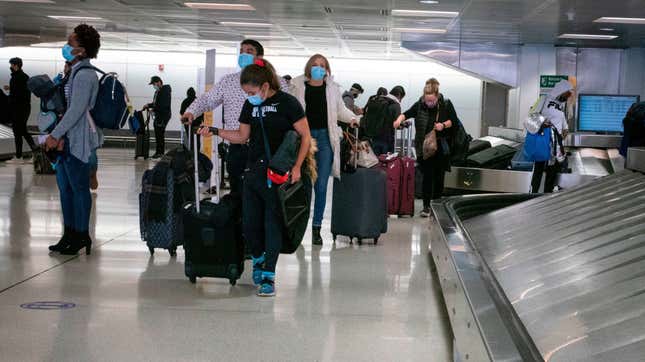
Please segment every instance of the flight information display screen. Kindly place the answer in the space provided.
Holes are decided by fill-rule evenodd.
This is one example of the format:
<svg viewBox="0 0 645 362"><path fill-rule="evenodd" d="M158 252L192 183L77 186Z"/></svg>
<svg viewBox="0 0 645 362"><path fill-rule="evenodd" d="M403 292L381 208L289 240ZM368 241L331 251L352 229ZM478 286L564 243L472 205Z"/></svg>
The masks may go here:
<svg viewBox="0 0 645 362"><path fill-rule="evenodd" d="M605 132L623 132L623 126L622 122L628 110L634 103L639 102L639 95L590 95L582 94L579 96L578 109L578 131Z"/></svg>

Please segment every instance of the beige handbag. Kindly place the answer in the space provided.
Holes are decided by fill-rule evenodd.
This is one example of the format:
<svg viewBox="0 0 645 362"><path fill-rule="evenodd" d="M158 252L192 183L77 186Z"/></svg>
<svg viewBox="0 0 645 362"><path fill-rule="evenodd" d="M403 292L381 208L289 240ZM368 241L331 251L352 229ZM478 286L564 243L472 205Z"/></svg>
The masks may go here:
<svg viewBox="0 0 645 362"><path fill-rule="evenodd" d="M431 124L433 128L431 132L426 134L423 144L423 159L425 160L430 158L434 156L438 150L438 142L436 132L434 128L436 122L438 122L440 110L437 107L437 113L435 123Z"/></svg>

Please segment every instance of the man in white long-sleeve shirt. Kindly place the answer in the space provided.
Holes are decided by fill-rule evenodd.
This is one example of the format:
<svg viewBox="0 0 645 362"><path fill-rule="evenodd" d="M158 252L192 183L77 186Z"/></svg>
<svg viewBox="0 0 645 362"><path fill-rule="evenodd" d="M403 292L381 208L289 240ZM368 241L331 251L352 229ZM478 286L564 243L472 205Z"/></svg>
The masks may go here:
<svg viewBox="0 0 645 362"><path fill-rule="evenodd" d="M248 95L242 90L240 83L241 71L224 76L213 88L196 99L183 115L184 122L190 123L195 118L222 105L224 112L224 129L231 130L239 130L239 119L242 108ZM247 145L230 145L226 163L231 186L231 192L241 194L241 178L246 166L248 149ZM253 63L256 59L264 57L264 47L256 40L246 39L241 44L238 64L241 69ZM284 79L280 79L282 91L288 92L288 86Z"/></svg>

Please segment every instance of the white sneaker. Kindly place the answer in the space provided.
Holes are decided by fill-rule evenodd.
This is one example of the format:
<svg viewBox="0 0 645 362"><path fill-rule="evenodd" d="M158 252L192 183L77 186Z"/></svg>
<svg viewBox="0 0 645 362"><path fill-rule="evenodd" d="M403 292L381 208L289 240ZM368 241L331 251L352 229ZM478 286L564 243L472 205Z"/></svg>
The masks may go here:
<svg viewBox="0 0 645 362"><path fill-rule="evenodd" d="M420 216L420 217L425 218L426 218L430 216L430 210L429 208L425 208L421 211Z"/></svg>

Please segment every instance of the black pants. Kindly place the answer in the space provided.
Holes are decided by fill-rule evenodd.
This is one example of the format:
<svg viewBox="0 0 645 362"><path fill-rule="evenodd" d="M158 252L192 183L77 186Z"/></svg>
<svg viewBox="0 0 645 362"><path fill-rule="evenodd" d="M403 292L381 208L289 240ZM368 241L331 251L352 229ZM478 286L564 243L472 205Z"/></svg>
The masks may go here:
<svg viewBox="0 0 645 362"><path fill-rule="evenodd" d="M29 118L30 112L29 108L28 110L17 112L12 117L12 127L14 135L16 155L16 158L21 158L22 156L23 138L27 142L33 152L36 147L32 137L29 134L27 130L27 123Z"/></svg>
<svg viewBox="0 0 645 362"><path fill-rule="evenodd" d="M226 162L226 166L232 193L236 193L241 194L243 189L243 175L246 167L248 156L248 145L241 145L233 144L229 146Z"/></svg>
<svg viewBox="0 0 645 362"><path fill-rule="evenodd" d="M560 168L560 164L557 162L551 166L548 165L548 162L535 162L531 185L531 193L538 193L540 189L543 174L546 170L546 176L544 189L544 193L552 193L554 189L557 177L557 173Z"/></svg>
<svg viewBox="0 0 645 362"><path fill-rule="evenodd" d="M243 200L243 232L245 239L250 245L253 256L258 258L265 254L264 271L275 272L276 266L282 245L283 233L283 224L277 192L277 187L268 188L267 183L266 168L265 164L257 164L245 173Z"/></svg>
<svg viewBox="0 0 645 362"><path fill-rule="evenodd" d="M445 167L442 160L435 158L430 158L430 159L422 161L421 167L423 172L423 202L424 208L429 207L432 200L441 198L443 193L444 187Z"/></svg>
<svg viewBox="0 0 645 362"><path fill-rule="evenodd" d="M156 150L155 154L157 155L161 155L165 154L165 135L166 125L159 125L155 124L154 127L155 138L156 144Z"/></svg>

